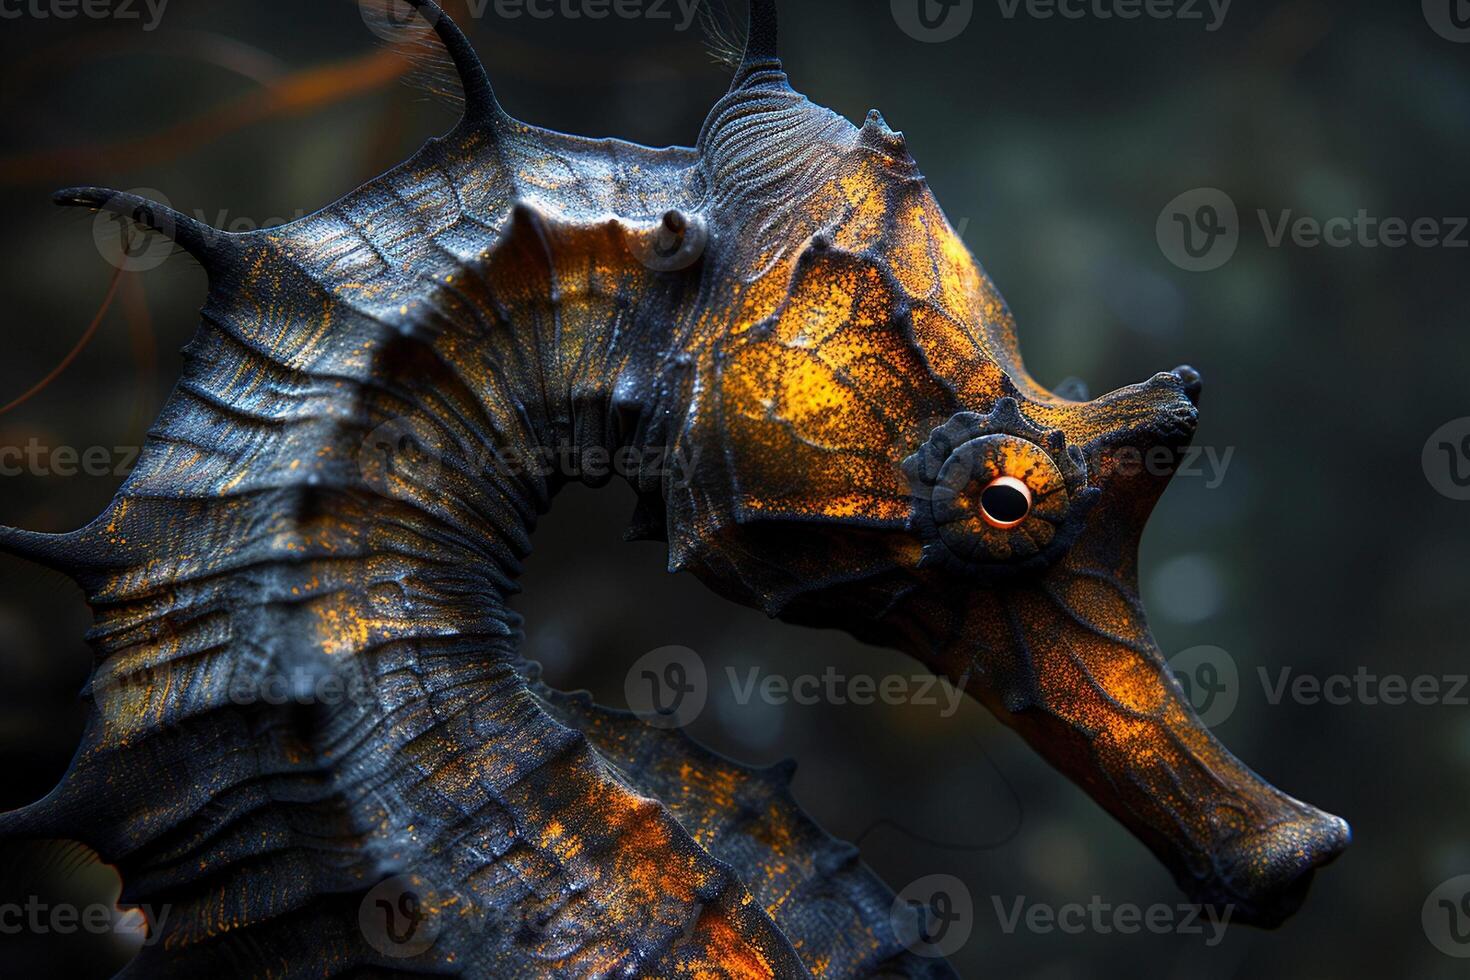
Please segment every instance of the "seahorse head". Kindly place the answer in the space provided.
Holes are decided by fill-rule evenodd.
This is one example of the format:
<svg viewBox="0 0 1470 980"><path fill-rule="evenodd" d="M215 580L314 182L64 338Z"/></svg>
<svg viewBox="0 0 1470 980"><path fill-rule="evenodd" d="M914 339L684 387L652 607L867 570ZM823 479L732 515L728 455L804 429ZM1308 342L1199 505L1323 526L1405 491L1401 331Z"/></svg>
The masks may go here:
<svg viewBox="0 0 1470 980"><path fill-rule="evenodd" d="M1237 760L1204 728L1169 671L1147 625L1137 586L1137 551L1146 522L1196 430L1200 375L1183 366L1094 399L1054 395L1026 374L1011 313L935 202L902 136L875 109L859 127L797 94L774 55L774 21L763 31L758 17L752 45L729 93L714 108L700 138L697 180L708 241L703 276L711 300L691 320L669 414L681 423L671 439L682 458L698 460L694 479L665 485L672 567L692 569L715 589L785 620L846 630L866 640L903 649L971 692L1144 839L1196 899L1233 907L1236 919L1274 925L1297 907L1315 868L1336 856L1349 840L1346 823L1278 792Z"/></svg>

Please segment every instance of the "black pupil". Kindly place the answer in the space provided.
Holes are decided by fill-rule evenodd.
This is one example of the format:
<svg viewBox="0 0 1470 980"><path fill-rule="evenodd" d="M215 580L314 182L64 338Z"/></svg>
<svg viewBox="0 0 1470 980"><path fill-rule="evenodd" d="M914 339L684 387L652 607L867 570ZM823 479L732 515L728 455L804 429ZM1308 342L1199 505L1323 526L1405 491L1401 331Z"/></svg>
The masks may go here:
<svg viewBox="0 0 1470 980"><path fill-rule="evenodd" d="M987 486L981 493L981 504L986 513L994 520L1003 523L1013 523L1025 517L1029 508L1025 495L1015 487L1004 484Z"/></svg>

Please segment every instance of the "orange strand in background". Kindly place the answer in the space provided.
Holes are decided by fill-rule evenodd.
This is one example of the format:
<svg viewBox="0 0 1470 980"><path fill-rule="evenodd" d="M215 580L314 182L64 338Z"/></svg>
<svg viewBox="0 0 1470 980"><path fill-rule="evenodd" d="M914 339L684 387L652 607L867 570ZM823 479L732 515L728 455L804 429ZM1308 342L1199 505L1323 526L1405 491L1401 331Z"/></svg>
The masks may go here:
<svg viewBox="0 0 1470 980"><path fill-rule="evenodd" d="M97 332L106 314L112 305L122 281L123 268L119 266L113 273L109 287L100 307L86 330L76 344L57 366L33 387L0 409L0 417L24 404L51 384L70 366L90 342Z"/></svg>

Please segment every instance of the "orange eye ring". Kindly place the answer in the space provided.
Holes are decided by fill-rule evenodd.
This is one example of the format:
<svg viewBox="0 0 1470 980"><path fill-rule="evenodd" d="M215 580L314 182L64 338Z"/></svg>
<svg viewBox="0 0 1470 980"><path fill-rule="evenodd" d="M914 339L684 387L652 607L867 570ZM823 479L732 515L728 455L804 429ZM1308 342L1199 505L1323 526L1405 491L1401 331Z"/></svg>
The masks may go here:
<svg viewBox="0 0 1470 980"><path fill-rule="evenodd" d="M989 526L1002 530L1007 530L1022 524L1030 513L1033 503L1033 492L1023 481L1011 476L1002 476L994 479L983 488L978 497L981 517Z"/></svg>
<svg viewBox="0 0 1470 980"><path fill-rule="evenodd" d="M987 416L961 411L932 431L928 439L902 464L912 492L908 528L923 544L918 567L940 567L965 576L998 578L1051 566L1073 545L1100 491L1088 485L1085 459L1081 450L1067 444L1062 431L1044 429L1024 417L1015 398L1002 397Z"/></svg>

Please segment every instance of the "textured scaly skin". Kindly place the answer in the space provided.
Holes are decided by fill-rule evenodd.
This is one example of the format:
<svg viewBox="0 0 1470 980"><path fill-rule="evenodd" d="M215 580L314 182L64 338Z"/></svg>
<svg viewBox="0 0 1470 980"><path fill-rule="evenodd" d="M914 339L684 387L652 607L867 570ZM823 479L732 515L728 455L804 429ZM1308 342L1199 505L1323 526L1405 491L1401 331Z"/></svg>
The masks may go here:
<svg viewBox="0 0 1470 980"><path fill-rule="evenodd" d="M225 235L127 195L82 188L59 197L169 230L210 273L202 324L136 470L97 521L67 536L0 530L0 546L67 571L85 587L96 616L89 724L70 773L48 798L2 819L5 834L81 838L122 872L123 902L172 907L165 925L124 975L306 977L360 975L747 977L950 976L946 965L905 951L890 919L891 892L795 806L785 770L751 771L625 715L547 690L517 653L518 621L506 608L535 524L566 478L518 465L544 449L633 453L685 462L689 473L639 472L634 532L668 539L671 569L690 569L724 594L793 621L835 626L904 649L972 691L1137 832L1198 898L1237 904L1266 925L1290 913L1307 869L1341 850L1346 826L1264 785L1197 724L1148 636L1135 586L1137 536L1167 477L1126 472L1124 449L1182 450L1194 428L1198 378L1186 368L1085 403L1051 396L1023 372L1009 311L949 226L905 147L875 111L860 129L792 91L776 57L773 5L755 2L746 60L692 149L655 149L546 132L505 116L459 30L424 2L465 78L466 117L453 132L329 208L280 229ZM947 523L925 509L945 460L978 458L1035 484L1037 514L1012 534ZM390 957L359 923L375 885L408 875L437 941L413 957ZM279 676L308 693L330 678L356 695L275 705L238 697Z"/></svg>

